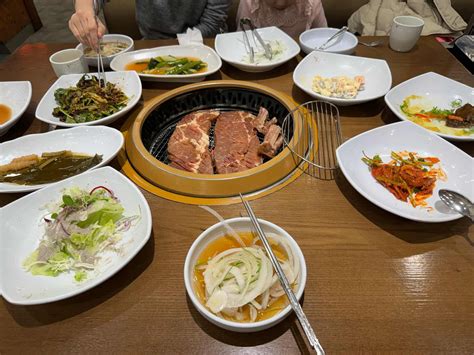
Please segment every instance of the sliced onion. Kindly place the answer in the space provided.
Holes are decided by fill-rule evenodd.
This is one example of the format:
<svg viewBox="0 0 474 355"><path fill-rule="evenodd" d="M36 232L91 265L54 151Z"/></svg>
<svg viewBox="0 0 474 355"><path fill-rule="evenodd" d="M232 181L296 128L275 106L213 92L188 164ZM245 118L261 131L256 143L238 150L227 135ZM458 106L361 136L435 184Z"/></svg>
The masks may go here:
<svg viewBox="0 0 474 355"><path fill-rule="evenodd" d="M268 306L268 305L270 298L270 291L268 288L263 294L261 303L262 309L266 309Z"/></svg>
<svg viewBox="0 0 474 355"><path fill-rule="evenodd" d="M226 221L218 212L207 206L201 205L198 207L200 207L208 212L214 216L221 222L222 222L225 228L230 235L231 236L243 247L247 246L245 244L240 237L236 232Z"/></svg>
<svg viewBox="0 0 474 355"><path fill-rule="evenodd" d="M249 303L258 310L261 310L262 308L262 306L255 300L253 300Z"/></svg>
<svg viewBox="0 0 474 355"><path fill-rule="evenodd" d="M225 308L227 301L227 293L221 290L216 290L209 298L206 304L206 306L210 308L213 313L217 313L221 311Z"/></svg>
<svg viewBox="0 0 474 355"><path fill-rule="evenodd" d="M254 306L250 305L249 304L250 314L250 318L251 322L255 322L256 319L258 315L258 313Z"/></svg>
<svg viewBox="0 0 474 355"><path fill-rule="evenodd" d="M244 319L244 315L241 309L238 309L240 310L235 313L235 318L239 321L243 321Z"/></svg>
<svg viewBox="0 0 474 355"><path fill-rule="evenodd" d="M233 248L223 251L209 260L203 272L206 297L207 301L206 305L212 312L232 317L238 321L243 321L246 317L242 307L249 306L250 321L255 321L258 316L258 311L264 311L285 293L269 259L261 246L255 244L258 239L254 239L254 244L249 247L241 247ZM296 257L289 243L282 237L273 233L267 233L272 246L278 245L288 257L284 261L279 259L282 269L291 285L297 281L299 274L299 261ZM257 297L261 297L257 303Z"/></svg>

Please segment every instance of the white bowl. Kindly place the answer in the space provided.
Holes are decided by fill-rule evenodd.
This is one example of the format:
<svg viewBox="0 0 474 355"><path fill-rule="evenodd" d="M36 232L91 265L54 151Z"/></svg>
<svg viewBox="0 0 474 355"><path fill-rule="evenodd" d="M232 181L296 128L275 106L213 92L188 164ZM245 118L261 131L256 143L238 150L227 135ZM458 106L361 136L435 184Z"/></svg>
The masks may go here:
<svg viewBox="0 0 474 355"><path fill-rule="evenodd" d="M223 222L219 222L210 227L200 234L198 238L194 241L187 254L184 267L184 277L187 293L199 313L212 323L224 329L239 332L257 332L271 327L279 323L289 315L292 310L290 304L279 313L268 319L252 323L242 323L230 321L219 317L211 312L203 305L195 294L193 283L193 277L194 267L199 256L209 243L221 237L227 233L224 227ZM298 281L298 287L295 294L299 301L302 296L306 283L307 271L304 256L296 241L284 230L280 227L270 222L259 219L260 224L265 233L274 233L282 236L287 239L300 262L300 273ZM252 231L252 225L249 217L225 220L227 224L237 231Z"/></svg>
<svg viewBox="0 0 474 355"><path fill-rule="evenodd" d="M142 80L149 81L174 82L196 82L204 80L206 76L210 75L218 71L222 65L221 59L213 49L204 45L173 45L139 50L121 54L114 58L110 64L111 70L120 71L126 70L126 65L132 62L147 60L154 57L168 55L180 57L191 57L198 58L207 63L207 71L200 73L181 75L158 75L137 73Z"/></svg>
<svg viewBox="0 0 474 355"><path fill-rule="evenodd" d="M439 189L449 189L462 193L472 201L474 200L474 162L473 158L442 138L410 122L399 122L370 130L348 140L336 150L337 159L342 172L354 188L363 196L376 205L392 213L411 220L423 222L444 222L458 219L462 216L449 210L439 198L438 193ZM447 176L447 181L438 180L432 196L426 200L429 206L434 207L432 212L422 208L415 208L408 202L404 202L397 199L384 187L373 178L367 165L361 159L364 153L370 157L379 154L384 162L389 162L391 151L408 151L418 153L422 156L434 156L439 158L441 165Z"/></svg>
<svg viewBox="0 0 474 355"><path fill-rule="evenodd" d="M312 97L328 101L337 105L344 106L359 104L379 98L385 95L390 89L392 82L392 78L390 68L385 60L376 59L337 54L317 51L314 51L306 56L298 65L293 74L293 80L296 85ZM313 79L317 74L323 77L346 76L353 77L362 74L365 78L365 89L359 92L355 98L351 99L346 99L324 96L313 91L312 87Z"/></svg>
<svg viewBox="0 0 474 355"><path fill-rule="evenodd" d="M68 127L91 125L103 125L110 124L130 111L138 102L142 93L142 87L141 82L136 72L132 71L123 71L121 72L106 72L106 77L108 81L117 85L125 94L129 99L126 107L115 113L95 121L82 123L68 123L62 122L56 117L52 115L53 109L58 106L54 97L54 92L59 88L67 88L76 85L84 74L74 74L64 75L57 79L55 83L48 90L39 103L35 114L37 119L52 125ZM85 74L88 75L97 75L95 74Z"/></svg>
<svg viewBox="0 0 474 355"><path fill-rule="evenodd" d="M114 158L122 147L124 142L123 136L120 131L106 126L83 126L65 130L56 130L45 133L33 134L28 135L0 144L0 165L9 163L13 158L33 154L41 155L44 152L50 152L66 150L91 155L97 154L102 155L102 161L90 170L98 168L105 165ZM33 191L50 185L52 184L28 185L20 185L0 182L0 193L27 192Z"/></svg>
<svg viewBox="0 0 474 355"><path fill-rule="evenodd" d="M221 34L217 35L215 41L215 50L222 59L240 70L250 72L263 72L268 71L288 61L297 56L300 51L300 48L296 42L283 31L276 27L267 27L265 28L259 28L258 32L264 41L271 41L278 40L283 44L286 49L279 59L267 64L251 64L243 62L243 57L247 54L243 40L243 31ZM248 37L252 41L252 36L250 31L246 31ZM251 42L254 48L259 48L263 50L261 47Z"/></svg>
<svg viewBox="0 0 474 355"><path fill-rule="evenodd" d="M323 44L340 29L334 28L313 28L302 33L299 37L299 42L304 52L308 54ZM352 54L354 51L358 43L357 37L350 32L346 31L343 35L332 41L330 46L329 46L323 51L327 52L343 54Z"/></svg>
<svg viewBox="0 0 474 355"><path fill-rule="evenodd" d="M104 167L62 181L23 197L0 209L2 216L0 227L0 242L2 246L0 250L0 291L4 299L13 304L30 305L47 303L62 300L82 293L102 283L123 268L143 247L150 237L152 223L151 212L148 204L143 195L135 185L121 173L110 167ZM45 214L44 206L61 198L64 188L77 187L89 190L100 185L110 188L119 199L125 210L124 215L129 216L139 214L141 217L137 224L124 233L119 245L121 249L121 253L106 252L97 267L97 274L80 283L75 282L72 273L64 273L56 277L40 276L35 276L23 269L22 263L36 248L44 233L44 227L41 222Z"/></svg>
<svg viewBox="0 0 474 355"><path fill-rule="evenodd" d="M128 36L120 34L105 34L102 39L102 43L109 42L122 42L128 45L127 47L121 51L113 55L107 56L102 56L104 66L109 66L111 61L117 56L126 52L133 51L134 47L134 42L132 38ZM84 56L85 60L88 65L93 67L97 67L97 57L88 57ZM81 43L74 47L84 53L85 46Z"/></svg>
<svg viewBox="0 0 474 355"><path fill-rule="evenodd" d="M474 104L474 88L468 86L438 74L433 72L428 72L401 83L392 89L386 94L385 99L386 104L392 111L396 115L403 120L412 121L401 111L400 106L406 97L412 95L417 95L425 98L435 106L442 109L450 109L450 103L456 100L462 100L462 104L469 103ZM469 136L461 136L450 134L442 133L430 130L433 133L450 140L469 141L474 141L474 129Z"/></svg>
<svg viewBox="0 0 474 355"><path fill-rule="evenodd" d="M9 107L12 111L12 115L10 119L4 123L0 125L0 136L6 133L20 118L27 108L31 100L32 94L32 87L30 81L14 81L10 82L0 82L0 104L3 104Z"/></svg>

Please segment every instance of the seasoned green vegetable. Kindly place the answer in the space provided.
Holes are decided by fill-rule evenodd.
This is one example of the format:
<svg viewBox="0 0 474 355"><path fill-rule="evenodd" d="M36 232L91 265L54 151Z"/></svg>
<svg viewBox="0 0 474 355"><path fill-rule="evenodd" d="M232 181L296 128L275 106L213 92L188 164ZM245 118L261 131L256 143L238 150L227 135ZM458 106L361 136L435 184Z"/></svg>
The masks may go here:
<svg viewBox="0 0 474 355"><path fill-rule="evenodd" d="M195 73L207 67L206 63L196 58L186 57L162 56L152 58L147 62L147 68L142 73L153 74L170 75L191 74Z"/></svg>
<svg viewBox="0 0 474 355"><path fill-rule="evenodd" d="M115 84L108 82L105 87L101 87L99 81L96 76L85 74L79 81L75 87L63 88L57 89L54 94L55 99L59 106L53 109L53 116L58 117L62 122L71 123L81 123L94 121L106 117L119 111L127 105L128 98Z"/></svg>

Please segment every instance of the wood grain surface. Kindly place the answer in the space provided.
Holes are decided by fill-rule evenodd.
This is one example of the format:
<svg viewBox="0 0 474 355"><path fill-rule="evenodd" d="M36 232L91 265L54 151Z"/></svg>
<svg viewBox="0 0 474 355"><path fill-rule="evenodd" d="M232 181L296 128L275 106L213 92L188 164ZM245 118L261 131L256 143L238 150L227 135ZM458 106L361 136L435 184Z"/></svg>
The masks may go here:
<svg viewBox="0 0 474 355"><path fill-rule="evenodd" d="M393 215L375 206L354 190L344 177L339 175L334 181L316 180L304 175L283 189L252 203L256 214L283 227L297 240L306 258L308 277L303 307L327 353L434 353L465 354L474 352L474 230L466 219L440 224L417 223ZM205 229L216 221L199 207L171 202L144 192L153 212L153 238L123 270L100 286L74 298L41 306L14 306L0 299L0 353L199 353L203 354L232 353L250 354L267 352L272 354L309 353L306 343L293 314L273 329L254 334L239 334L221 330L199 315L186 295L183 277L184 260L191 243ZM27 112L2 140L8 140L27 134L46 131L48 127L34 118L34 112L41 97L56 79L48 61L49 54L72 45L58 44L30 44L22 47L0 65L0 80L30 80L33 85L33 98ZM394 85L428 71L434 71L473 87L474 79L455 58L431 37L423 37L411 53L398 53L388 49L388 38L383 46L374 48L357 47L355 55L385 59L390 64ZM254 74L241 72L226 64L211 79L227 78L257 82L291 95L298 102L309 101L309 97L292 83L292 73L301 56L268 73ZM366 104L341 109L342 128L344 139L398 119L385 106L383 98ZM177 85L143 82L143 96L145 101ZM226 219L245 213L241 205L215 207ZM173 41L136 41L136 49L175 43ZM0 195L0 206L17 199L20 194ZM456 144L472 156L474 151L473 143ZM136 116L143 103L131 113Z"/></svg>

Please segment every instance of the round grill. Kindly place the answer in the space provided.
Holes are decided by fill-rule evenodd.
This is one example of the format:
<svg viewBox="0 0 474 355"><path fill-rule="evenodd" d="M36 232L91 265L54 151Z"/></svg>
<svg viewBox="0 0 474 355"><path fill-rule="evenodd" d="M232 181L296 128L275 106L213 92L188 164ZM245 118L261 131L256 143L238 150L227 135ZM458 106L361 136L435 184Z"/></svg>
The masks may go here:
<svg viewBox="0 0 474 355"><path fill-rule="evenodd" d="M289 112L287 108L280 102L272 97L261 93L245 89L235 88L219 88L215 89L203 89L177 96L156 108L149 115L142 126L141 135L143 143L149 153L164 164L169 164L167 150L168 142L178 122L187 114L200 110L216 109L220 111L247 111L257 116L260 106L265 107L269 112L269 118L276 117L281 127L285 117ZM214 149L214 128L215 122L213 122L209 135L210 139L209 149ZM264 135L258 134L260 142L263 142ZM264 159L265 162L270 159Z"/></svg>
<svg viewBox="0 0 474 355"><path fill-rule="evenodd" d="M254 168L244 171L227 174L197 174L174 168L168 165L169 161L167 152L168 142L178 122L186 115L196 111L213 109L223 111L247 111L257 116L260 106L268 110L270 119L275 117L281 127L285 118L296 106L293 101L279 92L259 84L229 80L211 81L183 86L150 100L136 118L126 137L126 150L129 160L136 172L153 185L177 195L198 198L226 198L236 196L240 193L251 194L266 190L283 182L297 169L301 160L293 155L285 145L275 157ZM287 125L285 133L299 132L300 128L296 122L294 127ZM210 131L210 149L214 148L214 131ZM300 144L296 133L290 144Z"/></svg>

